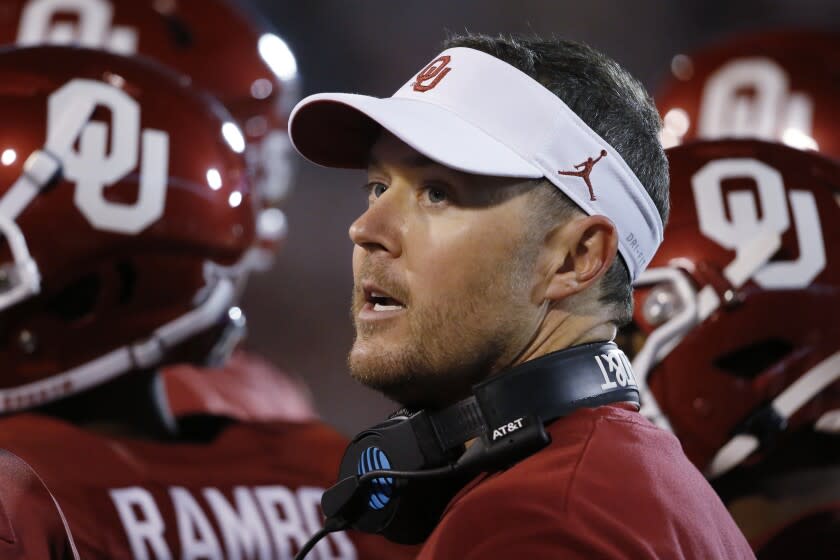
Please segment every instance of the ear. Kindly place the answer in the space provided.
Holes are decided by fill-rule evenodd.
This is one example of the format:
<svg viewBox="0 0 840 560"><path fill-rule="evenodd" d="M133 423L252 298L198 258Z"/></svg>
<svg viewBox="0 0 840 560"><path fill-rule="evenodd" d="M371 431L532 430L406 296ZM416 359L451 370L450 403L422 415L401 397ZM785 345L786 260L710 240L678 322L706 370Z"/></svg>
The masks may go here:
<svg viewBox="0 0 840 560"><path fill-rule="evenodd" d="M552 275L545 290L545 298L554 302L584 291L597 282L607 272L617 255L618 235L614 224L605 216L594 216L581 216L573 219L561 229L551 242L557 258Z"/></svg>

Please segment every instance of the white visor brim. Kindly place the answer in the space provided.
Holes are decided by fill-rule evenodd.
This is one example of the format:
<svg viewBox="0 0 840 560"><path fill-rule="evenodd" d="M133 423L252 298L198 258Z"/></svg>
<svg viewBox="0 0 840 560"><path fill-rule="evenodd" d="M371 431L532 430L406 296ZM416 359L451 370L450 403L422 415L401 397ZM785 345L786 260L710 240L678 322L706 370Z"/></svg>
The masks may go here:
<svg viewBox="0 0 840 560"><path fill-rule="evenodd" d="M369 162L370 150L383 128L421 154L442 165L463 172L482 175L530 178L543 178L544 172L498 140L454 113L437 105L416 100L396 98L381 98L352 94L329 93L309 96L297 106L290 119L290 136L297 151L307 159L322 166L357 169L365 169Z"/></svg>

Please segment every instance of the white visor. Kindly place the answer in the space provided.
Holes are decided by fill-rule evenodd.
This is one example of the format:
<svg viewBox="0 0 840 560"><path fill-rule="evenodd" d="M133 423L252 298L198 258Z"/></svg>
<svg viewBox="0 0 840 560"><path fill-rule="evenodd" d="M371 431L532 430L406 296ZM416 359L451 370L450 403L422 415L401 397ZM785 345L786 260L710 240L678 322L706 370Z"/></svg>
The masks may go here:
<svg viewBox="0 0 840 560"><path fill-rule="evenodd" d="M614 223L619 235L619 250L629 269L631 280L635 280L649 263L663 239L663 223L650 196L618 153L582 120L563 101L532 78L507 63L480 51L459 47L444 51L393 95L382 99L363 95L331 93L311 95L297 104L290 117L289 134L295 149L308 160L324 166L363 169L367 167L370 149L383 128L423 155L447 167L473 174L550 180L589 215L604 215Z"/></svg>

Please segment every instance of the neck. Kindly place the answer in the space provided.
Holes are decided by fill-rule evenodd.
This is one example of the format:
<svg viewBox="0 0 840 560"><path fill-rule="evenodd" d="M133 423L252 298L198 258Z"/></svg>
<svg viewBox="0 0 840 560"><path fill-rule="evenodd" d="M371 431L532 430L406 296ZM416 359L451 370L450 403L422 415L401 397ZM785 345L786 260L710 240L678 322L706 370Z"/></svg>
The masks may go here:
<svg viewBox="0 0 840 560"><path fill-rule="evenodd" d="M585 315L579 315L560 309L551 307L532 341L509 366L512 367L548 354L571 347L592 342L609 341L614 339L617 330L613 323L602 317Z"/></svg>

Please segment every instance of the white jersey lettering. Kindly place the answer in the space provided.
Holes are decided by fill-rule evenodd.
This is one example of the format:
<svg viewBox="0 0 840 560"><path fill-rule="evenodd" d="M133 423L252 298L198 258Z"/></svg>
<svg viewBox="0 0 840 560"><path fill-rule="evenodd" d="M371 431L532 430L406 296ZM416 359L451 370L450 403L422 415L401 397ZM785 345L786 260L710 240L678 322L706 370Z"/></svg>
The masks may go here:
<svg viewBox="0 0 840 560"><path fill-rule="evenodd" d="M176 517L179 539L182 546L182 560L222 560L222 551L218 540L207 517L195 499L186 488L178 487L172 487L169 491L174 507Z"/></svg>
<svg viewBox="0 0 840 560"><path fill-rule="evenodd" d="M173 551L180 550L179 560L290 560L309 538L323 527L323 514L319 508L323 488L301 487L296 492L279 485L253 487L238 486L224 491L211 487L192 489L179 486L169 487L166 494L154 494L145 488L133 487L113 489L109 492L127 537L133 558L137 560L174 560ZM307 556L307 560L357 560L358 555L355 546L344 531L327 535ZM174 511L176 527L168 527L156 498L170 502L165 509Z"/></svg>
<svg viewBox="0 0 840 560"><path fill-rule="evenodd" d="M130 487L110 490L110 494L128 538L133 557L137 560L171 560L172 556L164 538L165 525L163 519L151 493L141 487Z"/></svg>
<svg viewBox="0 0 840 560"><path fill-rule="evenodd" d="M263 515L267 521L276 549L280 558L292 557L292 550L301 548L310 537L304 529L301 515L290 490L281 486L262 486L254 489L257 500L260 505Z"/></svg>
<svg viewBox="0 0 840 560"><path fill-rule="evenodd" d="M246 487L236 487L233 491L235 506L231 504L217 488L204 488L203 494L210 506L221 530L226 552L226 560L242 560L249 559L269 560L273 558L271 545L265 525L260 517L257 505L251 492Z"/></svg>

